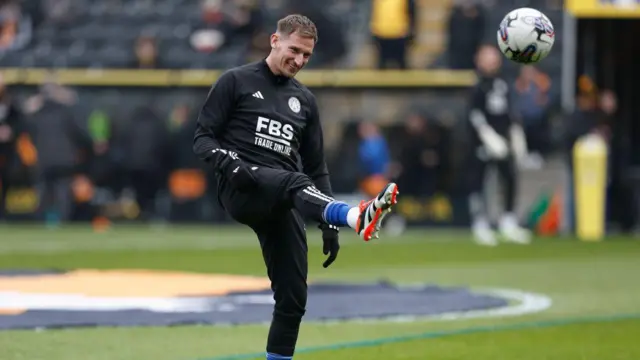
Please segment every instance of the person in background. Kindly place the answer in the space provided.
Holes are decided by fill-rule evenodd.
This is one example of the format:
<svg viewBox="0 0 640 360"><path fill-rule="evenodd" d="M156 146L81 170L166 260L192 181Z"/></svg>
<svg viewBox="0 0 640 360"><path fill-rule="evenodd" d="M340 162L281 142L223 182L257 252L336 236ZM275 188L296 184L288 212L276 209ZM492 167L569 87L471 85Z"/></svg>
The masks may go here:
<svg viewBox="0 0 640 360"><path fill-rule="evenodd" d="M359 127L360 144L358 150L360 162L361 172L360 190L370 198L376 195L388 184L388 174L390 158L387 142L377 125L370 122L360 122Z"/></svg>
<svg viewBox="0 0 640 360"><path fill-rule="evenodd" d="M200 18L190 24L192 31L189 41L194 50L205 53L211 53L216 51L229 42L227 38L230 34L228 32L228 15L224 13L223 8L224 2L221 0L200 0L200 10L201 8Z"/></svg>
<svg viewBox="0 0 640 360"><path fill-rule="evenodd" d="M141 220L153 220L159 215L156 208L156 197L166 184L170 163L170 133L165 121L161 119L151 107L141 106L134 110L128 126L127 133L123 141L123 146L127 155L124 166L129 175L130 183L136 194L136 200L141 212Z"/></svg>
<svg viewBox="0 0 640 360"><path fill-rule="evenodd" d="M498 231L504 240L515 243L526 244L530 242L530 231L520 226L516 210L519 165L526 157L528 149L523 129L517 116L514 117L511 100L512 88L507 82L502 74L502 54L493 46L483 46L479 51L477 57L478 81L471 89L468 112L468 123L469 127L468 138L469 146L467 173L469 188L469 208L472 221L471 227L474 239L479 245L498 246L498 241L490 224L487 204L485 178L488 169L494 168L500 177L503 202L503 210L499 218Z"/></svg>
<svg viewBox="0 0 640 360"><path fill-rule="evenodd" d="M215 186L207 186L210 174L205 172L200 160L194 156L192 150L183 146L191 142L196 126L196 117L189 104L185 102L176 104L172 109L169 118L171 148L167 186L170 197L169 217L171 221L190 221L198 217L202 216L208 219L215 218L219 215L216 207L209 196L208 191L215 194Z"/></svg>
<svg viewBox="0 0 640 360"><path fill-rule="evenodd" d="M566 121L565 125L563 143L564 152L570 168L573 169L573 149L576 142L583 136L596 131L605 129L601 123L602 117L598 116L598 91L592 80L586 76L580 76L578 83L578 93L576 97L576 108Z"/></svg>
<svg viewBox="0 0 640 360"><path fill-rule="evenodd" d="M74 198L72 190L72 184L80 162L80 153L82 149L91 148L92 141L85 128L77 121L74 111L76 104L75 94L68 89L54 82L48 82L42 86L40 94L29 99L25 105L25 109L28 114L29 130L35 147L37 151L37 179L41 202L41 207L48 225L54 226L71 219Z"/></svg>
<svg viewBox="0 0 640 360"><path fill-rule="evenodd" d="M23 130L23 124L20 112L10 96L1 73L0 76L0 221L4 218L6 207L6 197L11 184L11 168L17 153L16 144L18 137Z"/></svg>
<svg viewBox="0 0 640 360"><path fill-rule="evenodd" d="M435 191L439 175L437 171L440 162L440 155L436 149L434 141L438 136L436 128L428 128L428 121L427 116L420 111L412 111L407 118L397 161L393 166L393 172L399 186L402 186L405 194L417 197L422 197L430 195Z"/></svg>
<svg viewBox="0 0 640 360"><path fill-rule="evenodd" d="M314 54L307 67L324 68L340 67L341 62L347 53L348 47L348 41L343 24L330 14L327 10L327 6L323 2L292 0L288 0L286 10L290 13L295 13L307 16L312 19L316 25L318 32L323 34L324 39L331 39L331 41L319 41L314 48Z"/></svg>
<svg viewBox="0 0 640 360"><path fill-rule="evenodd" d="M609 179L607 193L608 221L618 225L621 232L628 233L633 231L636 224L637 206L632 182L628 174L631 161L630 139L617 122L618 114L618 103L616 94L612 90L604 89L599 93L598 126L595 131L603 136L609 142L608 173Z"/></svg>
<svg viewBox="0 0 640 360"><path fill-rule="evenodd" d="M514 86L515 90L514 109L521 119L530 153L526 161L534 168L540 168L543 164L543 157L546 153L548 149L549 133L547 117L547 113L550 100L549 95L551 84L550 78L544 73L532 66L523 66Z"/></svg>
<svg viewBox="0 0 640 360"><path fill-rule="evenodd" d="M476 53L481 46L483 35L483 29L485 28L486 16L484 8L478 1L472 0L456 0L449 15L448 24L448 41L446 51L446 56L448 64L451 69L462 70L470 70L475 68L474 59Z"/></svg>
<svg viewBox="0 0 640 360"><path fill-rule="evenodd" d="M410 43L414 40L416 33L416 24L417 14L415 0L373 0L372 7L372 12L370 22L370 30L376 46L378 50L378 69L396 68L405 69L409 67L407 63L407 54Z"/></svg>
<svg viewBox="0 0 640 360"><path fill-rule="evenodd" d="M160 60L158 56L157 41L154 37L148 36L142 36L137 39L134 50L135 50L136 59L135 68L144 69L151 69L163 67L160 64Z"/></svg>
<svg viewBox="0 0 640 360"><path fill-rule="evenodd" d="M233 9L228 19L229 24L228 28L229 37L237 40L232 43L236 44L240 42L245 44L242 58L249 61L254 61L266 56L270 47L266 45L266 40L270 35L265 31L264 20L264 16L261 10L259 1L255 0L233 0Z"/></svg>
<svg viewBox="0 0 640 360"><path fill-rule="evenodd" d="M33 25L31 17L28 13L23 13L20 1L5 1L0 4L0 53L17 51L25 48L32 41L33 35Z"/></svg>

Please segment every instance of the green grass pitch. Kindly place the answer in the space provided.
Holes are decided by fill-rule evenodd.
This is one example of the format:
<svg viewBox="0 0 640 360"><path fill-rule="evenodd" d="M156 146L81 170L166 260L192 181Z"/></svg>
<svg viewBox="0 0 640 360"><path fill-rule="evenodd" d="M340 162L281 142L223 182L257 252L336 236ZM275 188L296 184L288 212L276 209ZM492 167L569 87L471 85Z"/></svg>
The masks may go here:
<svg viewBox="0 0 640 360"><path fill-rule="evenodd" d="M369 281L385 278L404 283L426 283L515 289L546 295L552 299L551 307L539 313L509 317L488 317L460 320L423 320L411 322L388 322L302 323L297 360L343 359L354 360L411 359L452 360L639 360L640 354L640 241L633 238L609 238L599 243L587 243L567 238L542 238L527 246L504 244L495 248L479 247L471 243L467 233L457 231L413 230L401 236L365 243L345 230L341 236L343 246L336 262L328 269L323 269L320 233L309 230L310 280ZM141 227L117 227L103 234L94 234L89 228L77 227L52 230L23 226L0 226L0 268L27 268L158 269L265 276L257 241L252 233L236 227L172 227L161 229ZM262 325L230 327L201 326L75 329L42 331L0 331L0 360L216 360L242 354L238 359L262 359L268 327Z"/></svg>

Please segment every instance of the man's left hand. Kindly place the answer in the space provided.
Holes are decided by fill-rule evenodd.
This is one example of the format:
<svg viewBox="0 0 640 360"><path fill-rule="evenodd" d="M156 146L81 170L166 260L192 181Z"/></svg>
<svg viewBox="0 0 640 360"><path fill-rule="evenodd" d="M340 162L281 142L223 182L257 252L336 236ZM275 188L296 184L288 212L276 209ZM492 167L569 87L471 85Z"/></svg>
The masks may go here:
<svg viewBox="0 0 640 360"><path fill-rule="evenodd" d="M329 255L323 264L323 267L326 268L332 264L336 259L340 248L339 239L339 228L332 225L323 224L319 226L322 231L323 247L323 251L324 255Z"/></svg>

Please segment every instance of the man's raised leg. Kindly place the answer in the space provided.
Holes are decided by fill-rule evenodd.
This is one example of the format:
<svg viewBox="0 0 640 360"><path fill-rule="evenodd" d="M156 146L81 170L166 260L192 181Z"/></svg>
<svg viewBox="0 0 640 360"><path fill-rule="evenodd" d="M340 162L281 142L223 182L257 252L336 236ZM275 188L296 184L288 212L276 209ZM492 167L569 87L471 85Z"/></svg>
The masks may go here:
<svg viewBox="0 0 640 360"><path fill-rule="evenodd" d="M367 201L361 201L359 205L353 207L326 194L317 189L311 179L303 173L264 168L256 170L256 175L259 180L262 189L273 197L275 202L292 206L300 212L304 218L313 220L321 224L326 224L341 227L351 227L365 241L376 238L382 221L390 212L392 208L397 202L398 188L395 183L388 183L382 191L374 198Z"/></svg>
<svg viewBox="0 0 640 360"><path fill-rule="evenodd" d="M373 238L377 238L381 223L385 216L390 212L392 208L397 202L398 188L395 183L389 183L376 197L368 201L361 201L358 207L353 207L341 201L338 201L322 193L312 185L303 188L296 191L294 195L294 202L295 206L303 215L319 222L340 227L350 226L363 240L368 241Z"/></svg>

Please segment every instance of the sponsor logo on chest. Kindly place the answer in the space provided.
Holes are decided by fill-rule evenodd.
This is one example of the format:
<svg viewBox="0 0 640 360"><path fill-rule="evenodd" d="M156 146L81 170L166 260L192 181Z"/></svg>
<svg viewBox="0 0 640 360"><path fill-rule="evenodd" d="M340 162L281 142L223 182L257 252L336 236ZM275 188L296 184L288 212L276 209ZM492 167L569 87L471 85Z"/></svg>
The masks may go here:
<svg viewBox="0 0 640 360"><path fill-rule="evenodd" d="M259 116L256 123L254 144L263 148L265 148L283 155L290 156L292 149L292 142L294 139L296 131L293 125L267 117ZM290 96L287 101L288 110L295 114L300 114L301 110L301 102L294 96ZM251 96L264 100L264 96L258 91Z"/></svg>
<svg viewBox="0 0 640 360"><path fill-rule="evenodd" d="M291 142L294 137L294 127L290 124L284 124L279 121L260 116L257 120L255 134L255 140L254 144L259 146L279 153L285 155L290 156L291 152Z"/></svg>

